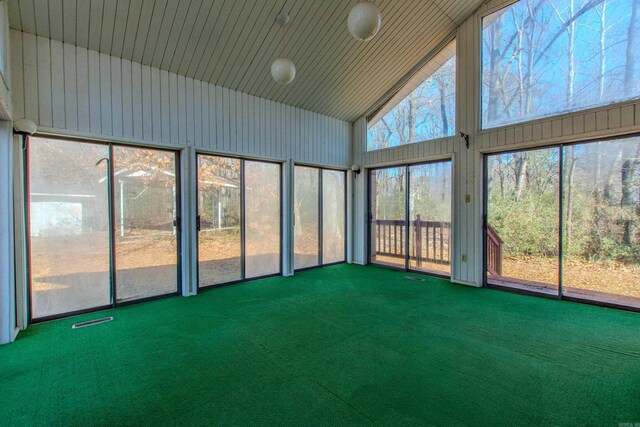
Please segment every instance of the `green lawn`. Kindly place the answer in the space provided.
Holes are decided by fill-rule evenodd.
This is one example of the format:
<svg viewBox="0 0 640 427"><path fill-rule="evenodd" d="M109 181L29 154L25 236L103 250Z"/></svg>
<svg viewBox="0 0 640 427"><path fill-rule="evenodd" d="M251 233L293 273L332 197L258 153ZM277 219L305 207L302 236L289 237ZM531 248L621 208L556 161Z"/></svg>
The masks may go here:
<svg viewBox="0 0 640 427"><path fill-rule="evenodd" d="M339 265L300 273L291 278L278 277L212 290L191 298L177 297L33 326L14 343L0 347L0 425L202 425L215 424L238 425L369 425L606 425L618 427L619 423L640 423L640 314L566 302L454 285L440 279L428 278L422 283L404 279L405 273L370 267ZM109 314L115 321L72 331L71 324Z"/></svg>

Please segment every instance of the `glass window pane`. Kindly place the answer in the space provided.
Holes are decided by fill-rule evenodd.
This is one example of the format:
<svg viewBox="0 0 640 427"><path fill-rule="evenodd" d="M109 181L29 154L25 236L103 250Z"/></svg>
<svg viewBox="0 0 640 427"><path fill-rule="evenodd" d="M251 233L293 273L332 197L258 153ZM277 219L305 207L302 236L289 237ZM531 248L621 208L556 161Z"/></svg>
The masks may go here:
<svg viewBox="0 0 640 427"><path fill-rule="evenodd" d="M272 163L253 161L245 161L244 166L245 208L245 277L249 278L280 273L280 252L281 248L280 237L281 210L280 187L280 165Z"/></svg>
<svg viewBox="0 0 640 427"><path fill-rule="evenodd" d="M639 39L637 25L631 17L638 15L639 2L635 0L595 1L584 0L566 1L529 0L515 3L484 18L482 40L482 128L490 128L622 101L640 96L639 74L640 61L631 61L637 54Z"/></svg>
<svg viewBox="0 0 640 427"><path fill-rule="evenodd" d="M31 309L33 318L39 318L111 304L109 252L108 168L106 160L96 166L98 160L108 158L108 145L31 137L29 141L29 186L30 190L29 217L31 255Z"/></svg>
<svg viewBox="0 0 640 427"><path fill-rule="evenodd" d="M177 230L174 224L177 210L175 164L176 160L174 152L129 147L113 146L114 174L114 191L116 270L116 297L118 302L127 301L177 292L178 269Z"/></svg>
<svg viewBox="0 0 640 427"><path fill-rule="evenodd" d="M405 268L405 253L406 187L406 167L395 167L372 170L370 177L370 204L371 220L370 224L371 248L370 254L371 262Z"/></svg>
<svg viewBox="0 0 640 427"><path fill-rule="evenodd" d="M204 155L198 155L198 211L201 227L198 236L198 264L199 286L204 287L238 280L242 279L241 242L241 191L240 176L241 160L232 158Z"/></svg>
<svg viewBox="0 0 640 427"><path fill-rule="evenodd" d="M294 263L295 269L299 269L316 266L320 264L319 255L319 175L320 169L309 167L299 166L295 166L294 189Z"/></svg>
<svg viewBox="0 0 640 427"><path fill-rule="evenodd" d="M323 170L323 187L322 191L323 201L323 263L326 264L330 263L341 262L345 260L345 172L332 170Z"/></svg>
<svg viewBox="0 0 640 427"><path fill-rule="evenodd" d="M563 184L563 229L564 233L563 268L563 293L568 296L636 307L640 307L640 136L612 141L601 141L564 147Z"/></svg>
<svg viewBox="0 0 640 427"><path fill-rule="evenodd" d="M513 287L530 291L558 295L559 239L559 148L537 150L493 155L487 157L487 225L486 237L487 279L489 283Z"/></svg>
<svg viewBox="0 0 640 427"><path fill-rule="evenodd" d="M455 39L426 64L379 112L369 119L367 138L367 150L375 150L445 137L454 135L455 129L456 54L456 44Z"/></svg>
<svg viewBox="0 0 640 427"><path fill-rule="evenodd" d="M409 166L410 180L409 194L410 218L410 242L409 265L410 269L440 274L450 275L451 186L451 162L433 163Z"/></svg>

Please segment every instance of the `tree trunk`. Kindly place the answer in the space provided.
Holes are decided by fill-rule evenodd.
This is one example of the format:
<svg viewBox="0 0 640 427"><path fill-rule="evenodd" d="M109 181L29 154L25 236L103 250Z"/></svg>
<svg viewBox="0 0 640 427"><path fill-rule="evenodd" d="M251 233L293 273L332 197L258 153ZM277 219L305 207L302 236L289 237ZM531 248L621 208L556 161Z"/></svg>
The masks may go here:
<svg viewBox="0 0 640 427"><path fill-rule="evenodd" d="M408 126L408 143L410 144L416 142L416 131L417 109L417 95L416 91L413 91L410 96L409 103Z"/></svg>
<svg viewBox="0 0 640 427"><path fill-rule="evenodd" d="M575 57L574 53L575 43L575 20L572 18L575 12L574 7L574 0L570 0L570 23L567 27L569 41L568 52L568 74L566 94L566 101L569 108L573 107L575 79Z"/></svg>
<svg viewBox="0 0 640 427"><path fill-rule="evenodd" d="M599 14L600 18L600 37L599 41L600 57L600 71L598 79L598 89L599 99L602 99L604 95L604 80L606 65L606 47L605 43L606 39L606 33L607 29L606 24L606 16L607 0L604 0L602 4L602 9Z"/></svg>
<svg viewBox="0 0 640 427"><path fill-rule="evenodd" d="M635 61L635 57L638 53L637 39L638 35L637 32L638 8L638 0L631 0L632 5L631 16L628 31L627 39L626 58L625 75L624 79L625 85L625 95L628 97L632 96L634 89L635 79L634 81Z"/></svg>
<svg viewBox="0 0 640 427"><path fill-rule="evenodd" d="M635 175L636 169L639 163L638 156L640 156L640 148L638 148L634 156L626 159L623 164L621 170L621 181L622 187L621 202L621 206L625 211L625 218L623 221L623 229L624 231L623 240L626 245L632 245L635 240L635 209L633 197L634 195L634 190L633 179Z"/></svg>
<svg viewBox="0 0 640 427"><path fill-rule="evenodd" d="M567 154L565 161L565 172L567 173L566 188L566 197L565 201L567 214L566 219L566 241L567 245L571 245L572 233L573 207L573 191L576 162L575 154L573 145L565 148L565 154Z"/></svg>
<svg viewBox="0 0 640 427"><path fill-rule="evenodd" d="M489 80L487 90L489 96L488 103L488 119L490 123L498 118L498 107L500 98L499 77L499 67L501 60L500 46L502 34L502 23L503 17L501 16L494 21L490 28L489 65Z"/></svg>
<svg viewBox="0 0 640 427"><path fill-rule="evenodd" d="M528 157L527 153L522 153L518 155L518 159L516 165L516 200L520 200L524 191L526 184L527 169L528 161Z"/></svg>
<svg viewBox="0 0 640 427"><path fill-rule="evenodd" d="M603 191L603 195L604 199L607 204L612 205L616 203L613 198L613 181L615 173L620 162L622 158L623 149L621 145L615 159L610 166L605 185Z"/></svg>
<svg viewBox="0 0 640 427"><path fill-rule="evenodd" d="M449 127L447 114L446 107L446 87L444 79L438 79L438 83L440 95L440 107L442 119L442 125L443 135L445 136L449 135Z"/></svg>

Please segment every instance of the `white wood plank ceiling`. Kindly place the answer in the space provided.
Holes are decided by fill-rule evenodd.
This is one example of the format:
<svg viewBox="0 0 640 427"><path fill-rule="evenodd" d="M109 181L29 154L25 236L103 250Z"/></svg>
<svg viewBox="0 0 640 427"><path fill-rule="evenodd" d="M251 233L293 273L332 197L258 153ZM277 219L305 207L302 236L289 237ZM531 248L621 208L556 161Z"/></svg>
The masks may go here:
<svg viewBox="0 0 640 427"><path fill-rule="evenodd" d="M376 0L382 16L382 30L373 40L364 43L351 38L346 23L349 9L358 2L353 0L29 0L10 0L10 23L12 28L130 60L235 90L352 122L362 115L474 11L484 0ZM271 79L270 64L279 54L279 28L274 18L282 10L290 12L285 54L297 65L296 81L287 86L280 86Z"/></svg>

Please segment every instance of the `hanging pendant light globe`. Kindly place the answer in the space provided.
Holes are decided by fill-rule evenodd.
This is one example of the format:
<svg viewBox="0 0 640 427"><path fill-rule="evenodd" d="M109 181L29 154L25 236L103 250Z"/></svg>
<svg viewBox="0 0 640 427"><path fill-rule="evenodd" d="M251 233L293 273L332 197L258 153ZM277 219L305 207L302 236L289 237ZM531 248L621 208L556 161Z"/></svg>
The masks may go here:
<svg viewBox="0 0 640 427"><path fill-rule="evenodd" d="M373 4L368 1L362 1L354 6L351 10L348 16L348 28L353 37L362 41L367 41L371 39L379 32L381 25L381 17L378 8Z"/></svg>
<svg viewBox="0 0 640 427"><path fill-rule="evenodd" d="M271 66L271 74L273 78L276 82L281 84L286 85L290 83L294 80L296 72L296 68L292 61L284 57L280 57L273 62Z"/></svg>
<svg viewBox="0 0 640 427"><path fill-rule="evenodd" d="M289 17L287 11L282 11L276 18L276 22L281 28L281 37L280 44L281 56L274 61L271 66L271 74L274 80L279 84L286 85L290 83L295 79L296 69L292 61L284 56L285 38L286 33L285 28L289 21Z"/></svg>

